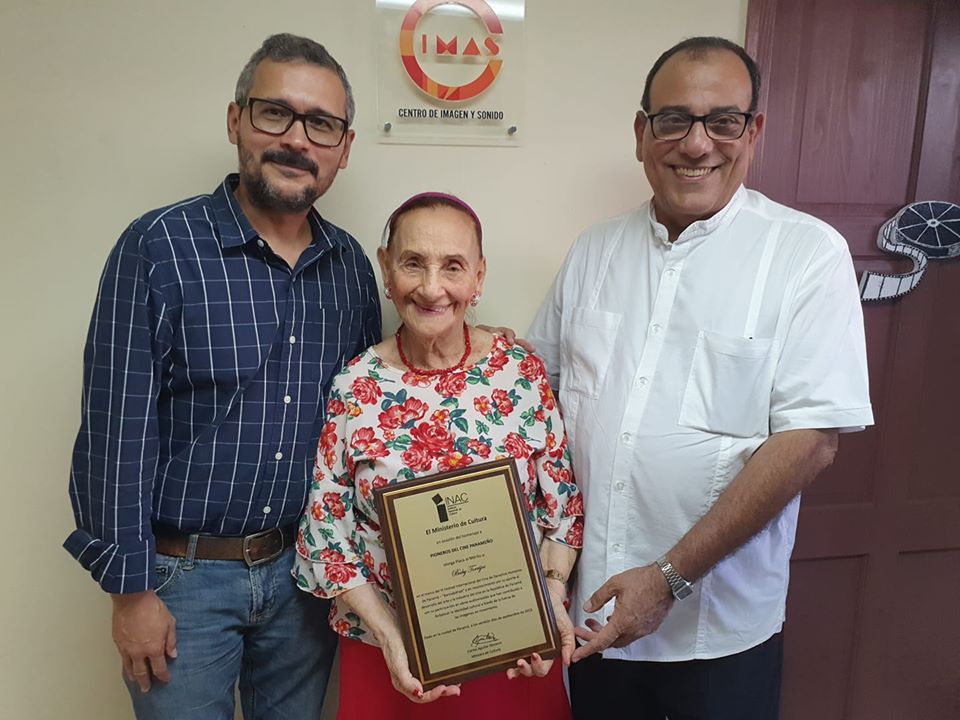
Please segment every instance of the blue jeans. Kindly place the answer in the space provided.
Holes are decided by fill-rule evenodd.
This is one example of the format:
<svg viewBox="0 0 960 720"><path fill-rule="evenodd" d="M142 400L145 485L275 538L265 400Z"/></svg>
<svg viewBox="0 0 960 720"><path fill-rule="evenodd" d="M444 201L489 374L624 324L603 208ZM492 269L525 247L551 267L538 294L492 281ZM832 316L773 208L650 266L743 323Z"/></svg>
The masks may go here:
<svg viewBox="0 0 960 720"><path fill-rule="evenodd" d="M176 619L177 658L169 662L171 681L166 685L155 681L147 694L127 683L138 720L234 720L234 690L238 681L244 720L297 720L319 718L336 646L336 636L326 623L330 604L298 589L290 574L296 550L289 548L273 561L251 568L241 561L202 560L158 555L156 591Z"/></svg>

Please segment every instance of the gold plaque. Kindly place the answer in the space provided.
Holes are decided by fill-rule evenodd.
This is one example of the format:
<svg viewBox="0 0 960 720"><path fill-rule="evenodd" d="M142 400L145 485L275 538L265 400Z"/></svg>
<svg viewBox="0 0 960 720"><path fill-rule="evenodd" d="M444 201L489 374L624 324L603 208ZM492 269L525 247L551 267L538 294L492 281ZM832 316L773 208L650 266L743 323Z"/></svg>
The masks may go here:
<svg viewBox="0 0 960 720"><path fill-rule="evenodd" d="M427 689L514 667L517 660L538 652L545 659L560 655L560 643L539 560L539 553L520 494L515 460L509 459L476 465L377 489L375 494L399 618L411 672Z"/></svg>

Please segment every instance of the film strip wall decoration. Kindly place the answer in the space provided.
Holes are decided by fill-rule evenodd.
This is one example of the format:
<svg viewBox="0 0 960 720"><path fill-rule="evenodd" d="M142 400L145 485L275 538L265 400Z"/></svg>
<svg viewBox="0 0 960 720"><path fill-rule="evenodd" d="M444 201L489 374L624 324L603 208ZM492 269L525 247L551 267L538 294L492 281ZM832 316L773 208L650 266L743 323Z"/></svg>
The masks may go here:
<svg viewBox="0 0 960 720"><path fill-rule="evenodd" d="M943 260L960 256L960 205L939 201L924 201L910 204L901 209L894 217L883 224L878 233L877 246L884 251L905 256L913 260L914 266L911 271L901 274L888 274L865 271L860 279L860 296L862 301L890 300L909 293L919 284L930 260Z"/></svg>

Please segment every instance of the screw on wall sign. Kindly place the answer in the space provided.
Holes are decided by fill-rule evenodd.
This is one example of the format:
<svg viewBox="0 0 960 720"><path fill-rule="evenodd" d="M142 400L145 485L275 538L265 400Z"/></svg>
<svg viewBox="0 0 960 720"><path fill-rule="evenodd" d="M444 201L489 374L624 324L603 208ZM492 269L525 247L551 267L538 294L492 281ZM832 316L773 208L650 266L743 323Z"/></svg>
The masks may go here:
<svg viewBox="0 0 960 720"><path fill-rule="evenodd" d="M910 204L901 209L896 216L883 224L878 234L877 246L884 251L909 257L913 260L914 268L905 274L887 274L865 271L860 281L860 298L865 301L886 300L905 295L918 285L930 260L942 260L960 256L960 206L952 203L936 201L924 201Z"/></svg>

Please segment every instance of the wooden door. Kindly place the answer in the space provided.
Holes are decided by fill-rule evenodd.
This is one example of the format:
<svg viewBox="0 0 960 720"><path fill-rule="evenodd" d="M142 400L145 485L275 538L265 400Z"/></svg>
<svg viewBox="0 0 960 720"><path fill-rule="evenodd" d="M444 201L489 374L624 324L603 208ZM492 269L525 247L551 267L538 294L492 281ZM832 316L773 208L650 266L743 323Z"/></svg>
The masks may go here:
<svg viewBox="0 0 960 720"><path fill-rule="evenodd" d="M785 627L784 720L957 720L960 716L960 260L931 262L917 290L897 300L864 305L873 404L877 425L860 434L842 436L836 463L803 497ZM768 113L765 134L748 183L774 199L824 219L846 236L858 271L905 272L911 265L876 248L877 229L903 205L919 200L960 201L960 2L956 0L749 0L747 45L765 75L760 107Z"/></svg>

